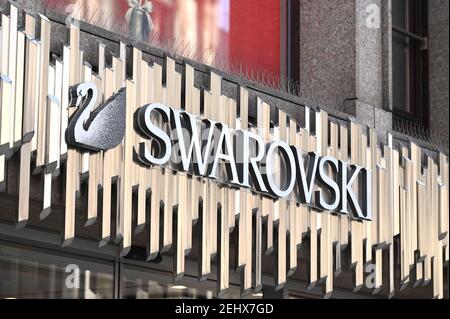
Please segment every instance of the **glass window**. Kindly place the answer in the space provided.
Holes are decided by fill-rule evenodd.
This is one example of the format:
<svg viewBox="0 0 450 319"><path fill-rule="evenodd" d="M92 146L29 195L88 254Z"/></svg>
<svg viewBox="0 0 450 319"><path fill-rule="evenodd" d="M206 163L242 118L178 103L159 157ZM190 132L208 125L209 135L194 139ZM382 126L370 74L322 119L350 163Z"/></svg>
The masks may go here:
<svg viewBox="0 0 450 319"><path fill-rule="evenodd" d="M96 262L86 259L71 257L53 252L46 252L35 248L31 249L25 246L13 246L0 242L0 298L29 299L85 299L114 298L113 263Z"/></svg>
<svg viewBox="0 0 450 319"><path fill-rule="evenodd" d="M408 55L408 39L400 34L394 33L392 37L393 37L393 42L392 46L393 54L393 91L395 92L393 95L393 99L394 106L398 109L406 111L410 111L410 105L408 101L408 96L407 92L409 89L407 73Z"/></svg>
<svg viewBox="0 0 450 319"><path fill-rule="evenodd" d="M185 275L178 283L173 283L173 274L169 272L153 269L149 269L134 265L124 264L121 270L122 279L121 284L121 298L126 299L145 299L160 298L183 299L210 299L217 298L217 289L215 281L207 280L199 283L198 278ZM230 299L239 299L241 290L239 286L230 284L229 289L225 290L221 298ZM262 299L262 293L254 293L244 297L248 299Z"/></svg>
<svg viewBox="0 0 450 319"><path fill-rule="evenodd" d="M244 68L256 68L260 71L279 76L280 72L281 7L280 0L245 0L97 0L44 0L47 10L65 15L71 15L78 19L141 41L147 42L157 47L161 47L171 50L176 49L186 55L193 55L202 62L223 66L230 64Z"/></svg>
<svg viewBox="0 0 450 319"><path fill-rule="evenodd" d="M428 80L427 69L427 59L428 59L426 43L427 29L427 1L423 0L392 0L392 16L393 32L392 36L393 88L393 98L394 112L396 116L427 126L428 125L427 112L428 98L427 93L427 84Z"/></svg>
<svg viewBox="0 0 450 319"><path fill-rule="evenodd" d="M410 104L408 100L408 95L409 87L408 82L409 78L407 73L409 68L407 68L410 48L410 42L409 38L398 32L393 32L392 38L393 62L393 91L395 92L393 96L394 100L393 102L396 108L405 111L410 111ZM408 5L407 1L403 0L394 0L392 3L392 15L393 25L404 30L409 30L408 26L406 22Z"/></svg>
<svg viewBox="0 0 450 319"><path fill-rule="evenodd" d="M200 288L198 284L192 286L196 288L191 288L190 285L185 283L181 284L180 283L174 284L171 273L152 269L147 269L135 266L128 265L124 265L121 271L122 276L121 287L121 299L146 299L161 298L184 299L209 299L213 298L215 287L212 282L209 286L207 283Z"/></svg>

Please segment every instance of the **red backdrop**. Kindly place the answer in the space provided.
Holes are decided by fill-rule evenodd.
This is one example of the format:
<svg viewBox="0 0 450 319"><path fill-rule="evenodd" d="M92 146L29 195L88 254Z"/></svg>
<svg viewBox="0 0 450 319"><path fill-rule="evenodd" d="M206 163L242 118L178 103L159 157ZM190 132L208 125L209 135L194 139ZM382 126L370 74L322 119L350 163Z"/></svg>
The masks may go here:
<svg viewBox="0 0 450 319"><path fill-rule="evenodd" d="M153 27L149 38L156 40L156 45L168 39L182 41L203 50L210 50L229 62L263 70L278 75L280 71L280 0L151 0L153 7L150 16ZM125 16L129 8L129 1L123 0L46 0L49 9L68 14L72 11L79 11L81 19L114 30L114 27L122 26L125 32L128 26ZM141 4L145 4L145 0L141 0ZM209 54L213 60L214 54ZM67 7L72 3L73 7ZM104 23L108 18L108 23Z"/></svg>
<svg viewBox="0 0 450 319"><path fill-rule="evenodd" d="M265 69L267 71L277 74L280 72L280 0L244 0L231 0L230 31L230 59L236 61L256 67Z"/></svg>

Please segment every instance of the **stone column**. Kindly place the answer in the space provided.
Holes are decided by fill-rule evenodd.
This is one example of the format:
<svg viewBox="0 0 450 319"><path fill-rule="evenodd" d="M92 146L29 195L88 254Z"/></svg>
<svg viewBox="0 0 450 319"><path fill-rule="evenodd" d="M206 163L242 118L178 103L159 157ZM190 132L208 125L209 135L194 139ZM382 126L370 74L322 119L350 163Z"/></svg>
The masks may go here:
<svg viewBox="0 0 450 319"><path fill-rule="evenodd" d="M430 129L437 135L442 137L447 148L449 144L449 49L449 0L432 0L428 1L429 15L428 20L429 24L428 37L429 61L429 103Z"/></svg>
<svg viewBox="0 0 450 319"><path fill-rule="evenodd" d="M389 25L390 14L382 14L390 11L390 0L300 0L300 80L301 94L313 101L319 106L337 109L357 118L358 122L377 129L382 136L386 136L386 131L392 129L392 120L390 92L391 85L384 85L384 81L390 81L389 63L383 63L383 59L387 56L389 62L389 47L390 41L386 41L386 32L390 30Z"/></svg>

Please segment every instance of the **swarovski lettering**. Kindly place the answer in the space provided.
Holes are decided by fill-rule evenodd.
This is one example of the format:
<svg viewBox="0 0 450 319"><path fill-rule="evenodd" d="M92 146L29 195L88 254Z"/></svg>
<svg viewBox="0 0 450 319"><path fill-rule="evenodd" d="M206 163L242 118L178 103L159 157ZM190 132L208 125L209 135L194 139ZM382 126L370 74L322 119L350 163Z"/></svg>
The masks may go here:
<svg viewBox="0 0 450 319"><path fill-rule="evenodd" d="M371 220L370 201L366 201L370 195L371 173L364 168L356 165L349 165L345 162L329 156L321 156L315 152L305 153L300 149L281 140L265 143L261 136L249 131L230 129L227 125L207 119L203 119L187 112L155 103L143 106L138 112L138 133L153 141L151 151L148 147L149 143L143 143L139 146L140 162L145 165L160 165L194 175L203 176L234 186L247 188L274 198L282 198L313 206L317 209L352 215L357 219ZM170 154L177 144L178 152Z"/></svg>

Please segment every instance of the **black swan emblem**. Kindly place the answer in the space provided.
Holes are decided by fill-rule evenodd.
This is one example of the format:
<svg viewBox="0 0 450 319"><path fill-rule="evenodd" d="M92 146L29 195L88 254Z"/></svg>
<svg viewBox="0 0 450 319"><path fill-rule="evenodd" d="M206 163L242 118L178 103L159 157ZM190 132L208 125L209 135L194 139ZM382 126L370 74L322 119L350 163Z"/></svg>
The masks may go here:
<svg viewBox="0 0 450 319"><path fill-rule="evenodd" d="M78 109L71 118L67 129L66 138L68 144L94 151L98 151L111 149L120 144L124 136L125 131L126 91L124 87L120 90L92 112L98 97L96 85L92 83L81 83L70 88L70 107L77 107Z"/></svg>

